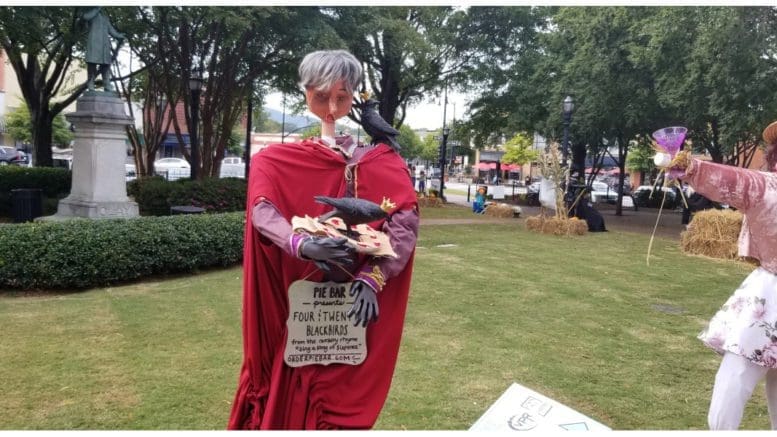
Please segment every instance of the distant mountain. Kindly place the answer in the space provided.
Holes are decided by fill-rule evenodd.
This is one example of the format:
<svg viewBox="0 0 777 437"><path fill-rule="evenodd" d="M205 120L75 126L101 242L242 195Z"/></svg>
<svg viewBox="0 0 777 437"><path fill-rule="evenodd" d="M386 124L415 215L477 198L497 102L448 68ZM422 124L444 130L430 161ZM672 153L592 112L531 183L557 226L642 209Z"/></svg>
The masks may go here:
<svg viewBox="0 0 777 437"><path fill-rule="evenodd" d="M285 129L287 133L295 130L295 133L304 131L306 126L311 127L320 125L320 120L316 117L301 116L288 113L285 114ZM264 110L269 114L269 118L277 123L281 123L283 119L283 112L268 107L264 107ZM349 130L352 131L355 129L339 122L335 124L337 132ZM348 119L344 117L343 120Z"/></svg>
<svg viewBox="0 0 777 437"><path fill-rule="evenodd" d="M319 120L314 117L301 116L288 113L285 114L285 128L286 132L296 129L302 128L306 126L318 124ZM264 110L268 113L271 120L281 123L284 119L283 112L268 107L264 107Z"/></svg>

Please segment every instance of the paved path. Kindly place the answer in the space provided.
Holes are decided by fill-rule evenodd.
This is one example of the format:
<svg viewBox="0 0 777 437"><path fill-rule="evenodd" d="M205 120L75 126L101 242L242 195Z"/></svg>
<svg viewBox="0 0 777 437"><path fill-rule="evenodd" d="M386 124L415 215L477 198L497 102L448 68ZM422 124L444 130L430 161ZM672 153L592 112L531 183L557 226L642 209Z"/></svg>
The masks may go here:
<svg viewBox="0 0 777 437"><path fill-rule="evenodd" d="M598 204L594 207L602 214L607 229L621 231L641 233L650 235L653 231L658 213L658 209L650 208L641 208L637 211L625 207L621 216L615 216L615 205ZM491 218L482 216L469 219L421 219L421 225L460 224L493 223L498 224L522 222L525 217L539 214L539 207L521 206L522 210L521 218L509 219ZM656 236L675 239L679 239L684 227L681 223L681 215L680 210L673 211L663 210L656 231ZM471 208L471 202L467 202L466 196L446 192L445 196L448 202ZM448 182L446 188L462 191L467 191L467 184L461 184ZM512 194L512 187L506 187L505 192L508 197Z"/></svg>

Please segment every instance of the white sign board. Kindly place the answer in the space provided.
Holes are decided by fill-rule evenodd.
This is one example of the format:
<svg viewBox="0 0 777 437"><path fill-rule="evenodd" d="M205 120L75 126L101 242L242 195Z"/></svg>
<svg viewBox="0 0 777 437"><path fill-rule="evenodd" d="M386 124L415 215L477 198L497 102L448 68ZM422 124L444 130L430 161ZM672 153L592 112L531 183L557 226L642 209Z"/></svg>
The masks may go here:
<svg viewBox="0 0 777 437"><path fill-rule="evenodd" d="M492 187L492 191L493 199L504 199L505 197L505 191L504 186L498 185Z"/></svg>
<svg viewBox="0 0 777 437"><path fill-rule="evenodd" d="M569 431L610 431L608 427L556 401L518 384L513 383L471 427L469 431L542 431L551 432L568 430Z"/></svg>
<svg viewBox="0 0 777 437"><path fill-rule="evenodd" d="M289 316L287 320L288 333L284 356L285 363L292 368L313 364L326 365L333 363L356 365L361 364L367 356L366 339L366 328L361 326L355 327L352 320L346 316L354 300L348 295L351 283L322 282L322 283L300 280L291 284L289 288Z"/></svg>

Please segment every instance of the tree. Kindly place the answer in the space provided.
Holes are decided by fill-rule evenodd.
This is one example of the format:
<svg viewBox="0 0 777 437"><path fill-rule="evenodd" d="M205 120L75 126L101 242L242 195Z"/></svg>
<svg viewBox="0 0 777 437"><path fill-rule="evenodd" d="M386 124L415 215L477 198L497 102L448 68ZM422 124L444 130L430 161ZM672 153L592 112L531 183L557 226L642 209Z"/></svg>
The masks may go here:
<svg viewBox="0 0 777 437"><path fill-rule="evenodd" d="M141 114L135 114L134 105L128 105L130 114L133 119L139 116L143 119L143 129L141 133L134 123L126 128L128 137L133 153L136 168L136 172L139 177L145 177L154 175L154 169L153 165L159 149L164 141L175 116L175 108L170 106L160 82L156 79L157 75L150 74L150 69L140 71L135 82L132 76L128 77L126 87L123 81L119 82L118 90L128 102L133 102L136 95L141 94Z"/></svg>
<svg viewBox="0 0 777 437"><path fill-rule="evenodd" d="M653 72L660 103L674 115L674 121L689 128L689 137L699 151L707 151L715 162L726 162L736 165L747 165L759 142L761 130L772 120L777 109L777 65L774 61L777 13L773 7L669 7L658 9L645 23L642 32L649 36L648 43L634 54L640 65Z"/></svg>
<svg viewBox="0 0 777 437"><path fill-rule="evenodd" d="M512 164L522 165L526 163L535 161L539 158L539 154L537 151L532 149L533 141L531 137L524 133L519 133L505 143L505 153L502 157L501 161L505 163Z"/></svg>
<svg viewBox="0 0 777 437"><path fill-rule="evenodd" d="M472 53L469 34L463 31L466 20L465 11L447 7L338 7L325 9L332 17L332 26L346 43L348 48L365 66L365 82L362 87L369 90L380 103L378 111L386 121L396 127L401 126L404 121L407 107L431 94L438 94L448 80L453 84L456 78L467 66ZM358 122L358 118L352 111L351 118Z"/></svg>
<svg viewBox="0 0 777 437"><path fill-rule="evenodd" d="M281 123L275 121L271 119L269 115L270 113L262 108L254 113L253 125L256 132L275 133L280 133L282 129Z"/></svg>
<svg viewBox="0 0 777 437"><path fill-rule="evenodd" d="M418 157L427 163L432 162L436 166L439 161L440 142L441 130L427 133L422 142L420 152Z"/></svg>
<svg viewBox="0 0 777 437"><path fill-rule="evenodd" d="M27 144L32 144L34 130L29 111L26 105L16 109L7 115L7 125L8 133L17 141ZM70 144L73 139L73 134L69 128L69 124L62 114L57 114L52 123L52 140L51 144L66 147Z"/></svg>
<svg viewBox="0 0 777 437"><path fill-rule="evenodd" d="M654 172L656 168L653 159L655 151L651 146L651 141L644 137L639 136L637 140L633 140L627 160L626 167L630 172L639 172L643 174L648 174Z"/></svg>
<svg viewBox="0 0 777 437"><path fill-rule="evenodd" d="M53 124L57 115L79 97L86 88L86 83L75 83L73 73L78 64L74 58L83 44L82 38L84 29L79 19L83 8L75 7L0 7L0 46L4 50L17 77L24 101L29 108L32 130L30 142L33 146L33 160L37 166L53 166L52 155Z"/></svg>
<svg viewBox="0 0 777 437"><path fill-rule="evenodd" d="M400 155L407 160L409 160L419 156L422 148L422 143L420 138L418 135L410 126L403 124L399 129L400 133L397 140L401 146Z"/></svg>
<svg viewBox="0 0 777 437"><path fill-rule="evenodd" d="M503 137L511 137L518 132L539 132L549 139L557 139L557 129L547 127L546 122L549 117L548 104L552 97L552 86L558 75L550 61L555 54L548 47L548 35L553 34L550 17L557 8L537 7L527 8L483 7L471 7L469 11L470 22L468 32L477 36L479 49L476 65L469 71L467 83L479 96L470 105L468 120L462 127L476 149L498 142ZM554 115L558 115L558 110L552 110Z"/></svg>
<svg viewBox="0 0 777 437"><path fill-rule="evenodd" d="M250 8L210 7L139 7L132 10L133 15L126 20L132 24L124 31L134 38L133 51L145 66L159 66L149 71L162 85L169 105L173 107L179 100L184 103L186 128L189 133L195 129L190 115L192 103L187 83L196 69L204 72L205 82L200 104L201 113L198 140L201 159L198 177L217 177L233 128L243 114L248 96L254 95L254 90L269 87L291 90L296 88L296 69L303 54L316 45L328 45L337 41L336 35L325 24L321 12L316 8L254 7ZM185 147L182 127L174 117L173 126L185 159L191 160L189 151Z"/></svg>
<svg viewBox="0 0 777 437"><path fill-rule="evenodd" d="M232 131L229 138L227 146L227 150L230 154L238 156L243 156L245 142L244 133L238 128Z"/></svg>
<svg viewBox="0 0 777 437"><path fill-rule="evenodd" d="M317 125L311 126L303 130L300 135L303 138L305 138L320 137L321 133L321 126L322 125L318 124Z"/></svg>
<svg viewBox="0 0 777 437"><path fill-rule="evenodd" d="M508 66L501 66L490 76L485 76L493 89L475 102L474 124L483 119L489 131L481 133L482 137L498 129L535 131L552 140L558 139L562 131L561 102L568 94L574 97L576 108L570 128L572 150L584 151L586 145L595 150L606 150L602 143L618 144L622 186L629 139L654 127L648 122L657 122L662 116L650 71L636 64L633 53L644 45L647 38L640 30L641 24L651 12L646 8L606 7L587 8L574 7L541 10L549 14L547 30L539 34L535 44L528 44ZM619 201L616 205L616 214L622 214Z"/></svg>

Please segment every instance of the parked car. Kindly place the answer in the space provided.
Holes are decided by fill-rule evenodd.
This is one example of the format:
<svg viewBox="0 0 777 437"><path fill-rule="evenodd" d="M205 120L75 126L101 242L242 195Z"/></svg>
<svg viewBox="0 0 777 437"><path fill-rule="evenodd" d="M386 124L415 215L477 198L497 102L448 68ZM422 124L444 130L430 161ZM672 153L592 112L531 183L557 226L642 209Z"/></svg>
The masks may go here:
<svg viewBox="0 0 777 437"><path fill-rule="evenodd" d="M526 202L527 200L527 205L532 206L541 206L539 199L540 183L541 182L537 181L530 184L527 188L527 195Z"/></svg>
<svg viewBox="0 0 777 437"><path fill-rule="evenodd" d="M664 208L669 209L673 209L677 207L681 201L678 197L674 189L670 187L654 187L650 185L643 185L636 188L632 193L632 195L637 206L642 207L647 207L656 208L660 206L664 196L663 197L662 191L666 193L666 203L664 204Z"/></svg>
<svg viewBox="0 0 777 437"><path fill-rule="evenodd" d="M607 183L599 181L593 181L591 185L590 198L591 203L606 202L612 200L614 203L617 198L618 194L616 190L612 189Z"/></svg>
<svg viewBox="0 0 777 437"><path fill-rule="evenodd" d="M228 177L245 178L245 170L246 166L244 162L241 157L226 157L222 160L222 164L220 168L220 177L223 178Z"/></svg>
<svg viewBox="0 0 777 437"><path fill-rule="evenodd" d="M7 165L11 164L18 165L22 165L27 164L27 157L25 153L21 151L17 150L13 147L7 146L0 146L0 165Z"/></svg>
<svg viewBox="0 0 777 437"><path fill-rule="evenodd" d="M136 167L134 164L125 164L125 171L126 181L128 182L137 178Z"/></svg>
<svg viewBox="0 0 777 437"><path fill-rule="evenodd" d="M158 159L154 163L154 173L163 176L169 180L174 180L182 178L186 178L190 176L191 168L190 164L185 159L179 158L170 157Z"/></svg>

